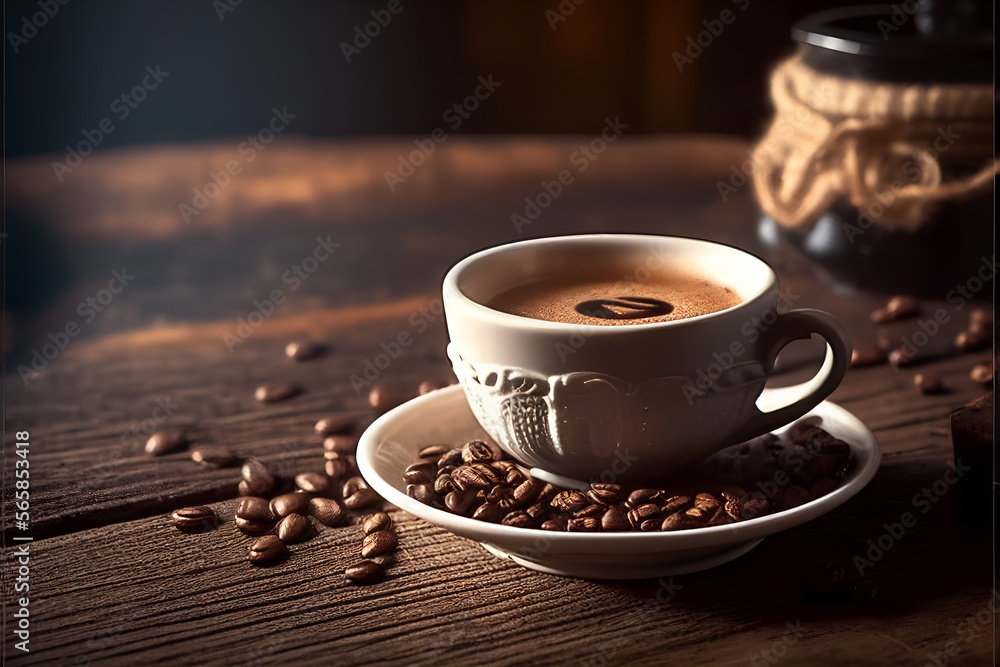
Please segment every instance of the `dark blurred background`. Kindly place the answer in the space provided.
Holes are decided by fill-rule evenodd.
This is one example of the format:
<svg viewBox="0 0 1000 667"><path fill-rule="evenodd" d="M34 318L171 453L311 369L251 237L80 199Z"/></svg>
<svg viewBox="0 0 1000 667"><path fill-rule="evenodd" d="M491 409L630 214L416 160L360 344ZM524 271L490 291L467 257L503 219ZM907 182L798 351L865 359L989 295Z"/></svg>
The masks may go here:
<svg viewBox="0 0 1000 667"><path fill-rule="evenodd" d="M111 102L141 82L147 66L159 65L171 90L153 104L139 106L105 138L102 148L149 142L187 142L257 131L269 117L277 99L298 115L294 128L298 134L340 137L378 134L423 134L440 125L443 111L475 90L477 76L491 74L504 90L459 127L458 133L591 133L607 115L631 118L630 133L701 132L753 135L762 129L768 110L765 77L778 58L792 50L789 26L802 15L849 3L826 0L583 0L475 0L457 1L399 0L402 10L347 64L341 45L357 38L354 29L374 20L371 11L384 12L388 2L326 2L318 0L213 0L96 0L59 5L57 0L5 1L5 69L6 155L64 151L110 112ZM679 70L672 54L688 49L688 41L729 10L735 17L694 62ZM23 21L41 11L41 4L59 8L31 38L14 45L9 34L32 34Z"/></svg>

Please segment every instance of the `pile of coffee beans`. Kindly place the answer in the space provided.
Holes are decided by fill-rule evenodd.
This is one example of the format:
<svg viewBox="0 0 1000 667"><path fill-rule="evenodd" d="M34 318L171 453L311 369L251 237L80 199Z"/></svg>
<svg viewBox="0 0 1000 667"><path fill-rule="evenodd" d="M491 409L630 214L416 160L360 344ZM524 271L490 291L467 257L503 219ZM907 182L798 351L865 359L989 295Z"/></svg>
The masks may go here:
<svg viewBox="0 0 1000 667"><path fill-rule="evenodd" d="M494 444L476 440L456 449L446 445L429 445L419 452L420 461L407 467L403 474L407 495L427 505L466 517L514 527L573 532L673 531L727 524L788 510L825 495L837 488L850 467L850 445L803 420L792 426L780 439L771 433L721 451L697 466L667 479L656 487L629 487L615 483L593 482L585 489L566 489L535 479L510 460Z"/></svg>
<svg viewBox="0 0 1000 667"><path fill-rule="evenodd" d="M360 584L367 584L374 583L382 579L390 556L396 549L398 545L398 539L392 529L392 523L390 518L385 512L377 512L364 518L361 524L364 535L360 555L365 559L345 568L345 578L349 581Z"/></svg>

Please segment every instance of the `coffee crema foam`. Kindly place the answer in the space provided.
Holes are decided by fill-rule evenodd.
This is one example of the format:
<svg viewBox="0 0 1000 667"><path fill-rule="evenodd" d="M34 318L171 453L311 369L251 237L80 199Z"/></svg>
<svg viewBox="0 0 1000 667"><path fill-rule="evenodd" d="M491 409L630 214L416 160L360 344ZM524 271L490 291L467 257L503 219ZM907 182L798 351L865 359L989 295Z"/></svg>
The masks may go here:
<svg viewBox="0 0 1000 667"><path fill-rule="evenodd" d="M541 280L507 289L489 300L485 305L496 310L528 318L577 325L622 326L679 320L720 311L741 304L741 298L730 288L703 278L686 276L656 276L644 282L601 279L587 279Z"/></svg>

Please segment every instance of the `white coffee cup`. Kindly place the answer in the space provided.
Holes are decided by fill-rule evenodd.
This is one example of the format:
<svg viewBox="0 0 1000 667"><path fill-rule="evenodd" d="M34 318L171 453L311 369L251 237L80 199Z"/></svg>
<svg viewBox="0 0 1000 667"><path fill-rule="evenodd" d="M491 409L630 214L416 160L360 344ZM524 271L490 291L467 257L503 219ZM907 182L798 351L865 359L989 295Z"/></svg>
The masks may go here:
<svg viewBox="0 0 1000 667"><path fill-rule="evenodd" d="M848 368L851 351L849 333L837 319L823 311L803 309L780 312L777 275L765 262L746 252L726 245L690 238L617 234L600 234L537 239L485 249L460 261L448 271L443 284L443 302L449 338L448 355L475 416L487 433L508 453L526 465L576 480L649 480L702 460L723 448L791 423L821 402L838 386ZM485 305L509 287L584 273L593 266L609 267L639 282L660 270L696 277L732 289L742 301L738 305L707 314L670 321L619 326L570 324L514 315ZM828 342L823 367L810 381L782 391L788 403L763 413L756 404L780 350L790 342L816 333Z"/></svg>

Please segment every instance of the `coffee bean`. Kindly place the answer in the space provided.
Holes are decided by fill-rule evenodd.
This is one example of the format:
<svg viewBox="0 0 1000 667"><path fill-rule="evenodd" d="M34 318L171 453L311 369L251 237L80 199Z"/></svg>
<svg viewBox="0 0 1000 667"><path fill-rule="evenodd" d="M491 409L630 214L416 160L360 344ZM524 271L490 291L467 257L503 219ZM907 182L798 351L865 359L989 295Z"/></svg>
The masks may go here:
<svg viewBox="0 0 1000 667"><path fill-rule="evenodd" d="M741 519L746 520L764 516L770 513L769 505L766 499L752 497L744 503L741 509Z"/></svg>
<svg viewBox="0 0 1000 667"><path fill-rule="evenodd" d="M332 415L327 417L322 418L316 422L314 429L317 435L323 437L346 434L353 432L357 425L357 418L347 415Z"/></svg>
<svg viewBox="0 0 1000 667"><path fill-rule="evenodd" d="M363 532L367 535L379 531L385 531L390 529L392 525L392 521L388 514L381 512L377 512L365 517L363 521Z"/></svg>
<svg viewBox="0 0 1000 667"><path fill-rule="evenodd" d="M522 505L529 505L534 503L538 498L545 484L531 477L514 488L513 495L514 499Z"/></svg>
<svg viewBox="0 0 1000 667"><path fill-rule="evenodd" d="M606 506L594 503L595 504L590 504L573 513L573 518L599 518L606 508Z"/></svg>
<svg viewBox="0 0 1000 667"><path fill-rule="evenodd" d="M484 441L470 441L462 448L461 453L463 462L467 464L480 463L488 463L494 461L494 454Z"/></svg>
<svg viewBox="0 0 1000 667"><path fill-rule="evenodd" d="M449 466L457 467L462 465L463 463L462 457L460 449L452 449L442 455L438 462L438 467L443 468Z"/></svg>
<svg viewBox="0 0 1000 667"><path fill-rule="evenodd" d="M660 528L663 531L669 531L684 530L696 527L696 522L684 511L680 511L666 517L661 523Z"/></svg>
<svg viewBox="0 0 1000 667"><path fill-rule="evenodd" d="M155 456L160 456L176 452L183 449L188 445L189 441L185 434L181 431L176 429L162 429L156 431L150 436L145 445L145 452L150 455Z"/></svg>
<svg viewBox="0 0 1000 667"><path fill-rule="evenodd" d="M632 527L638 529L644 521L648 519L661 517L661 508L657 505L653 503L646 503L631 510L627 513L627 517Z"/></svg>
<svg viewBox="0 0 1000 667"><path fill-rule="evenodd" d="M473 463L468 465L485 479L489 482L491 487L501 482L502 480L501 474L496 469L489 465L484 463Z"/></svg>
<svg viewBox="0 0 1000 667"><path fill-rule="evenodd" d="M918 374L914 376L914 384L921 393L926 395L937 394L942 394L947 392L947 388L941 379L936 373L930 372Z"/></svg>
<svg viewBox="0 0 1000 667"><path fill-rule="evenodd" d="M617 485L606 485L600 484L594 485L592 484L590 489L586 493L587 498L594 503L605 506L616 505L619 501L620 487ZM604 487L615 487L614 489Z"/></svg>
<svg viewBox="0 0 1000 667"><path fill-rule="evenodd" d="M836 489L839 485L835 479L825 478L816 481L809 489L810 496L814 498L821 498Z"/></svg>
<svg viewBox="0 0 1000 667"><path fill-rule="evenodd" d="M255 521L237 516L234 522L237 528L242 532L248 535L262 535L273 531L274 527L274 521L264 522Z"/></svg>
<svg viewBox="0 0 1000 667"><path fill-rule="evenodd" d="M384 568L377 563L369 560L364 560L345 568L345 578L349 581L360 584L371 584L380 581L384 575Z"/></svg>
<svg viewBox="0 0 1000 667"><path fill-rule="evenodd" d="M171 513L171 519L174 526L183 532L198 533L217 527L219 524L219 519L215 512L210 508L205 506L194 506L176 510Z"/></svg>
<svg viewBox="0 0 1000 667"><path fill-rule="evenodd" d="M539 502L526 508L524 511L537 520L544 520L545 518L549 518L552 509L549 504ZM553 518L559 518L558 516Z"/></svg>
<svg viewBox="0 0 1000 667"><path fill-rule="evenodd" d="M290 383L269 383L258 387L255 392L255 397L259 402L266 403L273 403L291 398L301 393L301 389L297 385Z"/></svg>
<svg viewBox="0 0 1000 667"><path fill-rule="evenodd" d="M303 342L292 342L287 345L285 349L285 353L288 358L297 361L304 361L314 359L320 357L328 350L325 344L313 341L305 341Z"/></svg>
<svg viewBox="0 0 1000 667"><path fill-rule="evenodd" d="M563 518L555 518L553 519L549 519L543 522L540 526L541 530L554 531L567 531L567 521Z"/></svg>
<svg viewBox="0 0 1000 667"><path fill-rule="evenodd" d="M680 495L667 498L662 507L661 514L666 515L671 514L685 509L692 503L692 499L688 496L684 495Z"/></svg>
<svg viewBox="0 0 1000 667"><path fill-rule="evenodd" d="M426 505L433 505L441 502L440 495L435 492L433 486L427 483L415 484L410 483L406 488L406 492L408 496Z"/></svg>
<svg viewBox="0 0 1000 667"><path fill-rule="evenodd" d="M288 558L289 554L287 546L275 535L265 535L255 540L249 548L248 555L250 564L261 566L272 565L282 562Z"/></svg>
<svg viewBox="0 0 1000 667"><path fill-rule="evenodd" d="M656 532L662 530L661 525L661 520L658 518L651 518L644 521L640 524L639 529L642 532Z"/></svg>
<svg viewBox="0 0 1000 667"><path fill-rule="evenodd" d="M499 505L505 501L513 501L513 491L509 488L501 484L498 484L491 488L487 495L487 501Z"/></svg>
<svg viewBox="0 0 1000 667"><path fill-rule="evenodd" d="M313 498L309 500L309 512L321 523L331 527L340 525L343 521L345 517L342 507L336 500L325 498Z"/></svg>
<svg viewBox="0 0 1000 667"><path fill-rule="evenodd" d="M267 495L274 491L276 484L276 480L262 461L254 458L249 458L244 460L241 469L241 476L247 490L252 495Z"/></svg>
<svg viewBox="0 0 1000 667"><path fill-rule="evenodd" d="M449 445L441 444L437 445L432 445L424 447L419 451L418 456L422 459L438 459L453 450Z"/></svg>
<svg viewBox="0 0 1000 667"><path fill-rule="evenodd" d="M572 518L567 521L567 530L570 532L595 532L600 529L600 525L597 519L592 517L582 517L578 518Z"/></svg>
<svg viewBox="0 0 1000 667"><path fill-rule="evenodd" d="M352 436L346 435L330 435L323 440L323 447L325 452L333 452L341 454L349 454L353 455L357 450L358 440Z"/></svg>
<svg viewBox="0 0 1000 667"><path fill-rule="evenodd" d="M585 495L579 491L573 490L567 490L559 493L554 497L550 503L552 507L561 512L568 513L573 513L578 511L590 504Z"/></svg>
<svg viewBox="0 0 1000 667"><path fill-rule="evenodd" d="M330 489L331 483L329 477L322 473L310 472L302 473L295 476L294 481L297 488L304 492L318 494L324 494Z"/></svg>
<svg viewBox="0 0 1000 667"><path fill-rule="evenodd" d="M871 366L887 362L887 356L886 351L877 347L853 348L850 364L851 367L862 367Z"/></svg>
<svg viewBox="0 0 1000 667"><path fill-rule="evenodd" d="M714 513L705 524L707 526L712 526L728 524L733 522L734 520L726 510L724 505L719 505Z"/></svg>
<svg viewBox="0 0 1000 667"><path fill-rule="evenodd" d="M378 413L383 413L401 404L404 400L396 392L382 386L374 386L369 393L368 400L370 406Z"/></svg>
<svg viewBox="0 0 1000 667"><path fill-rule="evenodd" d="M392 552L397 548L398 542L396 535L392 532L387 530L379 530L366 535L363 540L361 554L362 558L369 558L384 555Z"/></svg>
<svg viewBox="0 0 1000 667"><path fill-rule="evenodd" d="M494 503L485 502L475 509L471 518L492 523L499 523L506 514Z"/></svg>
<svg viewBox="0 0 1000 667"><path fill-rule="evenodd" d="M479 504L474 491L469 491L461 490L448 493L445 497L445 507L452 512L464 516L469 516L473 509Z"/></svg>
<svg viewBox="0 0 1000 667"><path fill-rule="evenodd" d="M970 373L970 379L980 384L986 385L990 385L993 383L994 367L992 363L982 363L974 366Z"/></svg>
<svg viewBox="0 0 1000 667"><path fill-rule="evenodd" d="M434 463L424 463L416 463L409 466L403 471L403 480L410 484L424 484L433 483L438 469Z"/></svg>
<svg viewBox="0 0 1000 667"><path fill-rule="evenodd" d="M650 502L652 498L662 493L660 490L647 488L638 489L630 493L625 504L628 509L634 509L639 506Z"/></svg>
<svg viewBox="0 0 1000 667"><path fill-rule="evenodd" d="M627 518L627 513L625 509L618 505L612 505L606 509L600 518L601 528L605 531L627 531L632 528Z"/></svg>
<svg viewBox="0 0 1000 667"><path fill-rule="evenodd" d="M503 482L512 488L515 488L527 480L528 476L520 470L515 469L507 472Z"/></svg>
<svg viewBox="0 0 1000 667"><path fill-rule="evenodd" d="M344 481L341 487L341 494L343 498L353 494L360 489L364 488L368 488L368 485L362 476L352 476Z"/></svg>
<svg viewBox="0 0 1000 667"><path fill-rule="evenodd" d="M971 310L969 314L969 318L968 331L978 334L985 334L989 336L993 336L994 324L994 318L992 309L978 307Z"/></svg>
<svg viewBox="0 0 1000 667"><path fill-rule="evenodd" d="M302 541L307 538L312 529L312 524L306 516L297 513L293 513L286 516L277 523L277 535L282 542L286 544L292 544Z"/></svg>
<svg viewBox="0 0 1000 667"><path fill-rule="evenodd" d="M887 358L890 364L895 368L908 365L914 360L910 355L902 349L894 349L889 351Z"/></svg>
<svg viewBox="0 0 1000 667"><path fill-rule="evenodd" d="M954 342L955 346L959 351L966 352L977 351L989 347L992 342L992 335L982 331L964 331L957 334Z"/></svg>
<svg viewBox="0 0 1000 667"><path fill-rule="evenodd" d="M324 463L324 472L332 480L336 480L347 476L350 472L350 467L347 462L341 459L335 459L333 460L326 460Z"/></svg>
<svg viewBox="0 0 1000 667"><path fill-rule="evenodd" d="M716 508L714 508L710 511L697 506L686 509L683 513L693 525L698 526L705 524L714 514Z"/></svg>
<svg viewBox="0 0 1000 667"><path fill-rule="evenodd" d="M526 512L522 510L517 510L509 513L500 521L504 525L521 528L537 528L538 524L536 520Z"/></svg>
<svg viewBox="0 0 1000 667"><path fill-rule="evenodd" d="M495 470L503 476L510 472L515 471L521 472L517 464L511 461L510 460L493 460L490 464Z"/></svg>
<svg viewBox="0 0 1000 667"><path fill-rule="evenodd" d="M742 507L744 501L737 497L728 497L725 501L723 508L726 513L733 521L737 521L741 520L742 514Z"/></svg>
<svg viewBox="0 0 1000 667"><path fill-rule="evenodd" d="M920 305L918 300L913 297L905 295L899 295L891 298L885 307L872 312L870 318L872 322L878 324L890 322L913 316L920 312Z"/></svg>
<svg viewBox="0 0 1000 667"><path fill-rule="evenodd" d="M710 494L700 493L696 495L694 502L694 507L700 510L704 515L711 516L717 511L721 504L718 499Z"/></svg>
<svg viewBox="0 0 1000 667"><path fill-rule="evenodd" d="M494 485L496 480L487 479L481 472L470 466L463 465L456 468L451 474L455 484L461 489L489 489Z"/></svg>
<svg viewBox="0 0 1000 667"><path fill-rule="evenodd" d="M271 510L268 502L265 498L253 496L247 496L240 499L236 509L236 517L245 519L261 523L274 523L275 517Z"/></svg>
<svg viewBox="0 0 1000 667"><path fill-rule="evenodd" d="M235 465L241 461L232 451L224 447L218 446L216 447L204 447L196 449L191 452L191 458L195 462L208 467L227 467Z"/></svg>
<svg viewBox="0 0 1000 667"><path fill-rule="evenodd" d="M270 513L277 517L285 517L291 514L304 514L308 512L310 497L309 493L287 493L275 497L271 500L269 505Z"/></svg>
<svg viewBox="0 0 1000 667"><path fill-rule="evenodd" d="M433 484L433 488L436 493L442 496L446 495L451 492L457 490L458 488L449 474L445 474L437 477Z"/></svg>
<svg viewBox="0 0 1000 667"><path fill-rule="evenodd" d="M348 509L354 510L363 509L372 505L379 501L380 497L376 492L369 488L361 488L352 494L343 498L344 506Z"/></svg>
<svg viewBox="0 0 1000 667"><path fill-rule="evenodd" d="M784 489L781 499L781 508L784 510L792 509L808 502L811 500L809 492L801 486L797 485L791 485Z"/></svg>

